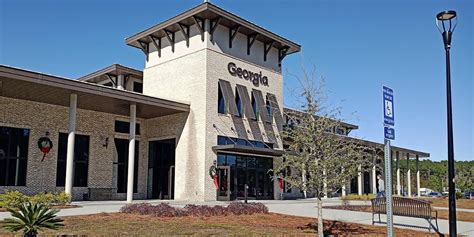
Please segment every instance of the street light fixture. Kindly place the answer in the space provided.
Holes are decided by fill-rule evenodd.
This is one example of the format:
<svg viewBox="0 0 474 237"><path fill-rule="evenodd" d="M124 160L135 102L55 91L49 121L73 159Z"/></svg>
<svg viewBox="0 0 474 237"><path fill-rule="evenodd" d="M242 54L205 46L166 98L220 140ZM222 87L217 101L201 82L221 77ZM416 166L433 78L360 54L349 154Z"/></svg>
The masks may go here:
<svg viewBox="0 0 474 237"><path fill-rule="evenodd" d="M447 102L447 125L448 147L448 174L449 208L449 232L450 236L457 236L456 217L456 202L454 176L455 178L454 159L453 136L452 111L451 88L450 61L450 51L452 34L457 24L456 11L451 10L441 12L436 15L436 24L443 38L446 57L446 80Z"/></svg>

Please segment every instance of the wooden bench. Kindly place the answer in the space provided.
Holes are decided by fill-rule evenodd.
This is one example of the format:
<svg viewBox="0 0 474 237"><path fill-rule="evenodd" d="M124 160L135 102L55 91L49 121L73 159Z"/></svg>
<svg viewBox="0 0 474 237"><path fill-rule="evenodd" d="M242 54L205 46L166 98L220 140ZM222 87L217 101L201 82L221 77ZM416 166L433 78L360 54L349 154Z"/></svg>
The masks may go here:
<svg viewBox="0 0 474 237"><path fill-rule="evenodd" d="M436 210L431 207L431 203L427 201L409 198L397 197L393 197L393 215L409 217L417 218L421 218L427 220L429 225L428 229L430 232L433 226L432 220L435 220L436 225L435 230L438 231L438 221L437 223L438 214ZM380 197L371 200L372 208L372 224L377 223L387 223L381 221L380 214L386 214L386 202L385 197ZM395 225L414 227L421 228L427 228L424 227L406 224L394 224ZM375 221L374 215L378 214L378 221Z"/></svg>

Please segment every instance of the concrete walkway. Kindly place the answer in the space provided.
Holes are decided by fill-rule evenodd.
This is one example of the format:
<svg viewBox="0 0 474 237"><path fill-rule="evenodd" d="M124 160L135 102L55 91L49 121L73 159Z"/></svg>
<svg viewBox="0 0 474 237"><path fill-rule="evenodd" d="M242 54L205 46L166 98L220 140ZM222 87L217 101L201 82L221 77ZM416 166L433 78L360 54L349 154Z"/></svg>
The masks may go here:
<svg viewBox="0 0 474 237"><path fill-rule="evenodd" d="M316 218L317 212L316 201L312 199L305 199L303 200L264 200L258 201L263 203L269 208L270 212L298 216ZM59 212L58 216L68 216L118 212L122 206L126 205L125 201L91 201L89 202L73 202L73 204L81 206L80 208L63 209ZM372 214L370 213L331 209L323 209L323 215L324 219L370 225L372 224ZM140 200L133 203L138 203L145 202L155 204L165 202L173 206L177 206L182 207L187 204L223 205L227 205L229 202L219 202L215 201L203 202L148 200L144 201ZM422 219L402 217L394 216L394 223L415 225L419 226L428 227L428 222ZM474 236L474 222L468 222L458 221L457 224L458 233L461 235ZM448 233L448 221L440 219L438 221L440 233ZM324 206L341 205L341 200L324 200ZM366 203L359 201L350 201L349 205L363 205ZM0 220L10 216L8 212L0 212ZM402 228L411 228L407 227L396 226ZM383 216L382 221L386 220ZM415 229L422 231L424 229Z"/></svg>

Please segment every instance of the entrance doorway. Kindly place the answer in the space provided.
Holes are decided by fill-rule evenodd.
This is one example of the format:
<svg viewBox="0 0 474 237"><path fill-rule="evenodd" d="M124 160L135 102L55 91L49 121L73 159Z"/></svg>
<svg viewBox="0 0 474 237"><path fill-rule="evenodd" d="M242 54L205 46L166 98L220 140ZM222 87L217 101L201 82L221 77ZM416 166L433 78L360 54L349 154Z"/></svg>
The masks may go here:
<svg viewBox="0 0 474 237"><path fill-rule="evenodd" d="M273 199L274 188L273 175L273 159L269 157L258 157L219 153L217 163L218 163L217 170L218 181L217 200L226 200L245 199L245 185L247 185L247 199Z"/></svg>
<svg viewBox="0 0 474 237"><path fill-rule="evenodd" d="M175 139L166 139L168 140L149 141L149 151L148 174L148 198L153 199L174 199L175 163Z"/></svg>

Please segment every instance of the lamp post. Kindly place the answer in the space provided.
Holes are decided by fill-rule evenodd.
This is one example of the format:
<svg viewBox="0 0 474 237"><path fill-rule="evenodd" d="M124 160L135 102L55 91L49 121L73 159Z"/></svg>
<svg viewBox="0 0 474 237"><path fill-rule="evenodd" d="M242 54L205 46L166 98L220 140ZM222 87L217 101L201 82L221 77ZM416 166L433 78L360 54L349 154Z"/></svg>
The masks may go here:
<svg viewBox="0 0 474 237"><path fill-rule="evenodd" d="M441 12L436 15L436 23L439 30L442 35L443 39L446 57L446 81L447 103L447 125L448 147L448 171L449 205L449 232L450 236L457 236L456 217L456 202L454 176L455 178L454 159L453 136L452 113L451 88L450 61L450 53L452 34L457 25L456 12L451 10Z"/></svg>

